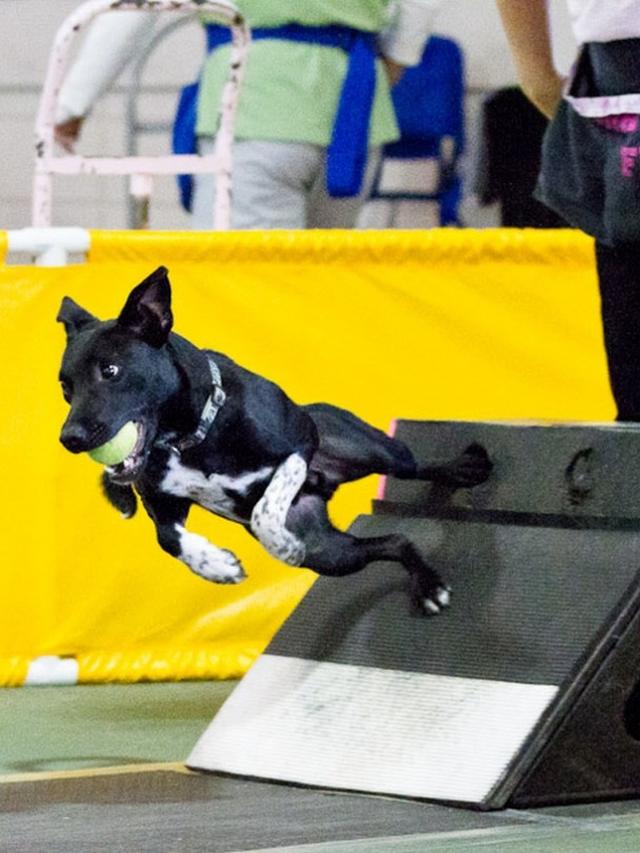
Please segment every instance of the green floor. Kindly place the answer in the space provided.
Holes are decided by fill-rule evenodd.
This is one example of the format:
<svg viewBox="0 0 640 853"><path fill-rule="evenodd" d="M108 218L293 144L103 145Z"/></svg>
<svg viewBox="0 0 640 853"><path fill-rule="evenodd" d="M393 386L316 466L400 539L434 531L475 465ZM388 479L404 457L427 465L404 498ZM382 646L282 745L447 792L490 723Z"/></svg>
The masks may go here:
<svg viewBox="0 0 640 853"><path fill-rule="evenodd" d="M0 690L0 731L2 739L0 758L0 775L6 774L184 760L197 739L234 686L234 682L212 681L150 684L23 688Z"/></svg>
<svg viewBox="0 0 640 853"><path fill-rule="evenodd" d="M7 852L65 853L69 850L150 853L187 850L191 853L286 853L456 853L485 850L500 853L640 853L640 802L604 803L532 810L483 813L425 803L325 792L203 774L184 774L180 764L168 768L149 766L182 762L233 686L232 682L195 682L189 683L5 689L0 692L0 851ZM125 766L129 769L119 774L102 773L94 768Z"/></svg>

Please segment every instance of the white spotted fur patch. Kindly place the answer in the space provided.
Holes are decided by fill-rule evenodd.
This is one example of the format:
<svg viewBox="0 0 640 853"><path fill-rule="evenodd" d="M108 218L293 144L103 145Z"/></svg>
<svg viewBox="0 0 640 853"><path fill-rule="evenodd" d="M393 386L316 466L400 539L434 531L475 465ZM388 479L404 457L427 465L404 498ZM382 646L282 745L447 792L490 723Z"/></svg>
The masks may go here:
<svg viewBox="0 0 640 853"><path fill-rule="evenodd" d="M273 472L273 467L266 466L252 472L247 472L235 477L214 473L208 476L197 470L182 465L178 457L172 455L168 461L167 470L160 484L160 490L177 496L188 498L208 510L231 520L243 522L248 519L238 517L234 512L235 504L234 497L228 493L233 492L240 496L244 496L254 484L268 479Z"/></svg>
<svg viewBox="0 0 640 853"><path fill-rule="evenodd" d="M268 485L263 495L254 507L251 518L251 529L266 550L278 559L290 565L298 566L303 563L305 555L305 545L285 527L286 519L291 505L307 476L307 464L299 454L292 454L279 466Z"/></svg>
<svg viewBox="0 0 640 853"><path fill-rule="evenodd" d="M192 533L180 526L176 525L180 540L180 550L179 559L187 565L194 573L207 580L217 583L238 583L245 579L246 575L240 562L231 551L214 546L206 539L198 534Z"/></svg>

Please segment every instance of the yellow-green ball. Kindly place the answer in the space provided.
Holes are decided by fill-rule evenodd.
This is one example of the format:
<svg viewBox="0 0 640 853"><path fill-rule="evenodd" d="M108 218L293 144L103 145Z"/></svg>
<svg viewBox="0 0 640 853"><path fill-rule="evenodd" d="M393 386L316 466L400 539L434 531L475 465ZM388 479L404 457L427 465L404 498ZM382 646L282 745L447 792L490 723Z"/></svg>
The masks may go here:
<svg viewBox="0 0 640 853"><path fill-rule="evenodd" d="M92 450L88 451L88 455L96 462L106 465L115 465L120 463L130 455L136 444L138 436L137 425L132 421L128 421L112 439L99 447Z"/></svg>

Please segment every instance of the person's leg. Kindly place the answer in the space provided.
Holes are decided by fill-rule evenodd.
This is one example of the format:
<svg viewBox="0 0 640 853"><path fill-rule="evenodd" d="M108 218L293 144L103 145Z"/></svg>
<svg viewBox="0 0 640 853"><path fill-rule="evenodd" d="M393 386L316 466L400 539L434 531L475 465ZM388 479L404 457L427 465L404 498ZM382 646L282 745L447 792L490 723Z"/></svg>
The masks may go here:
<svg viewBox="0 0 640 853"><path fill-rule="evenodd" d="M240 140L234 144L232 215L232 228L240 230L257 229L301 229L307 226L307 197L321 166L324 153L321 147L304 143ZM214 194L214 181L212 176L196 176L193 211L193 227L198 230L209 230L211 226L211 210ZM211 150L213 139L202 139L199 148L204 153Z"/></svg>
<svg viewBox="0 0 640 853"><path fill-rule="evenodd" d="M612 247L596 241L596 259L601 301L601 310L605 345L612 393L617 407L617 421L640 421L640 245L631 244Z"/></svg>
<svg viewBox="0 0 640 853"><path fill-rule="evenodd" d="M355 227L360 212L370 193L381 153L381 148L377 147L370 150L362 188L358 196L347 198L333 198L328 195L326 188L326 172L324 164L313 186L309 200L308 219L308 227L320 229L350 229Z"/></svg>

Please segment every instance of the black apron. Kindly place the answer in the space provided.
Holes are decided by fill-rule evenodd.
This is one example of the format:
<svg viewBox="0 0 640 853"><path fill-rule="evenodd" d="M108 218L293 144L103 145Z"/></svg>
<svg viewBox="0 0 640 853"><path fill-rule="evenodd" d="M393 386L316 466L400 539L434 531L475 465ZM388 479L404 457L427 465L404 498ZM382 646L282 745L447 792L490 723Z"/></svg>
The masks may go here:
<svg viewBox="0 0 640 853"><path fill-rule="evenodd" d="M569 222L609 246L640 242L640 38L606 43L591 43L584 45L569 81L565 96L544 137L541 171L534 196Z"/></svg>

